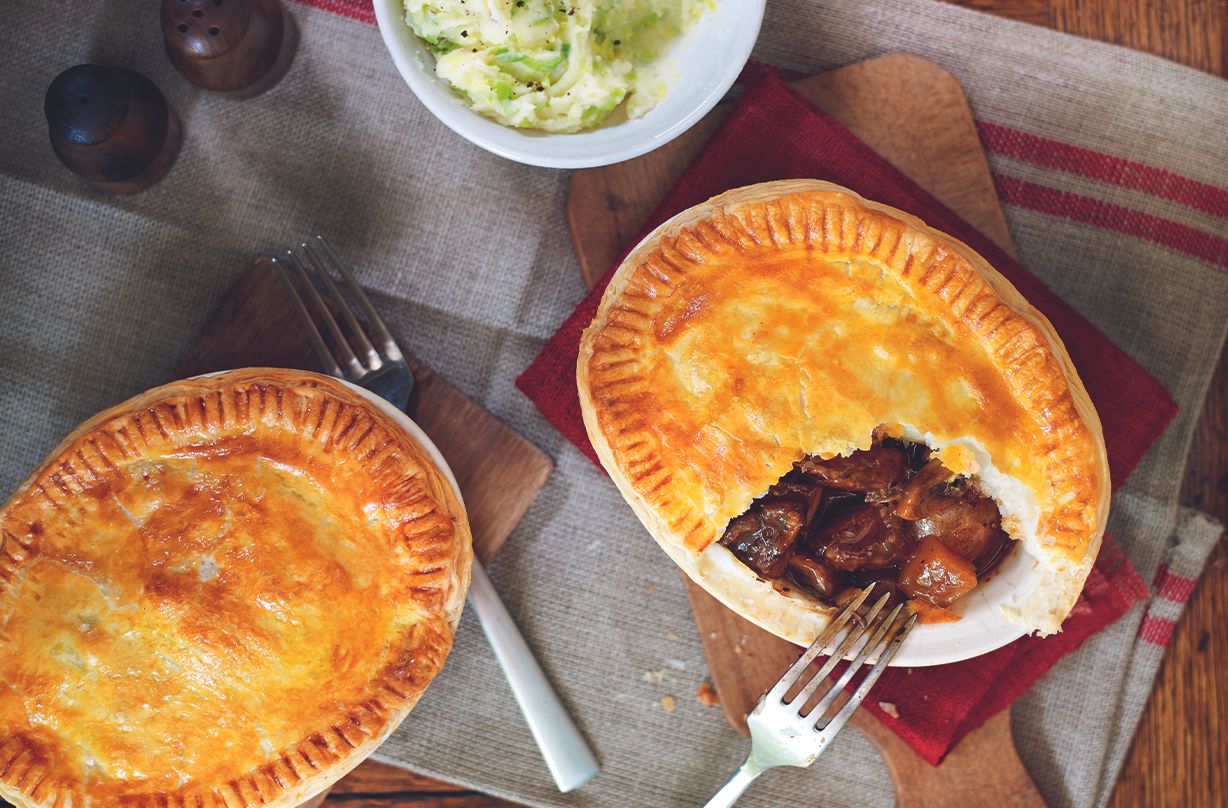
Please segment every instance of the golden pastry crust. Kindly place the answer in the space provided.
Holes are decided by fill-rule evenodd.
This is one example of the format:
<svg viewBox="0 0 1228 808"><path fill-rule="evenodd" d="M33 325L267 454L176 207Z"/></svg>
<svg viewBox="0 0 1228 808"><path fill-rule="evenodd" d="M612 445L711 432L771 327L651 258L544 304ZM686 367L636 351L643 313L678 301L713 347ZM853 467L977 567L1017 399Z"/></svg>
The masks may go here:
<svg viewBox="0 0 1228 808"><path fill-rule="evenodd" d="M649 235L618 268L581 345L576 375L586 427L602 463L657 541L691 577L736 611L786 638L806 642L823 622L801 612L826 612L823 606L795 595L789 597L739 579L750 572L705 556L726 525L805 455L831 456L869 447L874 428L884 426L939 447L961 446L989 461L1007 489L1022 497L1005 525L1044 565L1048 579L1017 617L1032 629L1055 632L1075 601L1100 545L1108 504L1108 470L1098 417L1052 325L973 250L906 214L827 183L796 179L737 189L678 215Z"/></svg>
<svg viewBox="0 0 1228 808"><path fill-rule="evenodd" d="M176 382L140 395L89 420L71 434L0 509L0 796L21 806L294 806L333 782L363 759L398 725L445 662L468 585L472 548L466 515L448 480L423 448L388 414L334 378L292 370L248 369Z"/></svg>

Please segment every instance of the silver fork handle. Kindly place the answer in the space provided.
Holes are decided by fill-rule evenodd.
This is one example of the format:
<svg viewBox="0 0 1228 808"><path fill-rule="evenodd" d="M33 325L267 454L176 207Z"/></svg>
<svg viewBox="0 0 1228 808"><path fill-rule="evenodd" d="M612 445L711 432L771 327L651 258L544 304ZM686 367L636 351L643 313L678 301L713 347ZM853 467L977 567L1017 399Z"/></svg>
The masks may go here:
<svg viewBox="0 0 1228 808"><path fill-rule="evenodd" d="M735 804L738 799L755 779L766 769L755 762L752 758L748 758L718 792L705 804L704 808L729 808Z"/></svg>
<svg viewBox="0 0 1228 808"><path fill-rule="evenodd" d="M596 775L599 767L593 753L565 709L507 610L481 564L474 559L469 597L485 633L558 789L565 793L584 784Z"/></svg>

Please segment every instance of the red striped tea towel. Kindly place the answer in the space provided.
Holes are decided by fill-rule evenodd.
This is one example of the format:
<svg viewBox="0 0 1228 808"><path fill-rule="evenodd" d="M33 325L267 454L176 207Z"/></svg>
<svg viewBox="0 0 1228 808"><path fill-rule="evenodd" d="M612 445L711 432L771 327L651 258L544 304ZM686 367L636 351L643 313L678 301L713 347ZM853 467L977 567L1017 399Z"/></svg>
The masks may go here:
<svg viewBox="0 0 1228 808"><path fill-rule="evenodd" d="M1176 404L1160 384L1011 257L927 193L833 119L811 105L770 70L761 73L724 126L666 196L645 227L642 236L675 213L731 188L775 179L820 178L848 187L865 196L908 211L975 248L1049 318L1062 338L1102 418L1114 487L1121 483L1176 414ZM1082 596L1059 635L1044 639L1029 637L979 658L937 668L893 669L877 684L874 701L894 703L900 717L890 717L869 701L866 706L929 761L936 764L959 739L1014 700L1064 656L1148 595L1145 584L1108 537ZM593 316L609 278L607 272L516 382L564 436L596 461L583 426L574 378L580 335Z"/></svg>

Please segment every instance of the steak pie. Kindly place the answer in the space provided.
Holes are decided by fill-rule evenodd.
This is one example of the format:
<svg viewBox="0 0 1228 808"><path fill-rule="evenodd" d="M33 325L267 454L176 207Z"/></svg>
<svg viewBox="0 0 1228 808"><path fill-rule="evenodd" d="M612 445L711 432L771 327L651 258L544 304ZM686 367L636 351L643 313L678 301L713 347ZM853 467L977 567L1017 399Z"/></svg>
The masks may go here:
<svg viewBox="0 0 1228 808"><path fill-rule="evenodd" d="M392 416L340 381L299 371L254 369L191 379L152 390L92 418L72 433L0 509L0 796L20 806L292 806L314 795L361 761L398 725L445 662L467 590L472 551L465 513L444 471Z"/></svg>
<svg viewBox="0 0 1228 808"><path fill-rule="evenodd" d="M1098 417L1052 325L977 253L912 217L828 183L798 180L768 183L732 191L673 217L642 241L619 266L581 343L577 377L585 424L600 461L654 538L690 577L739 614L786 639L808 644L842 600L870 581L884 582L928 622L958 621L970 594L1008 558L1028 579L993 605L1027 632L1055 633L1075 602L1100 546L1109 501L1107 461Z"/></svg>

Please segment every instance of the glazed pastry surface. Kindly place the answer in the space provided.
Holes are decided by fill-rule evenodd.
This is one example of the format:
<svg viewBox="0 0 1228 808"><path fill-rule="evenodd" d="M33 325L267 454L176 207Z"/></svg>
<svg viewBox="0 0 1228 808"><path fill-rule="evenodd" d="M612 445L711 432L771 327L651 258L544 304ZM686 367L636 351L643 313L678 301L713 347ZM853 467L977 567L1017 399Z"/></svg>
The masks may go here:
<svg viewBox="0 0 1228 808"><path fill-rule="evenodd" d="M0 795L22 804L117 804L122 801L226 805L292 804L347 772L399 723L446 658L467 585L471 550L463 508L425 451L381 409L333 379L296 371L252 370L176 382L105 412L75 432L0 511Z"/></svg>
<svg viewBox="0 0 1228 808"><path fill-rule="evenodd" d="M586 426L603 463L657 540L688 573L734 609L787 637L798 639L797 621L778 612L810 608L796 598L769 607L762 593L729 578L740 573L700 560L728 524L806 455L829 457L869 448L876 428L939 448L957 473L980 474L1005 492L1004 527L1042 557L1053 579L1024 619L1040 630L1055 631L1076 597L1098 548L1108 501L1108 474L1098 419L1052 327L1001 276L966 246L901 213L826 183L787 181L735 190L673 218L643 241L619 267L582 342L577 374Z"/></svg>

